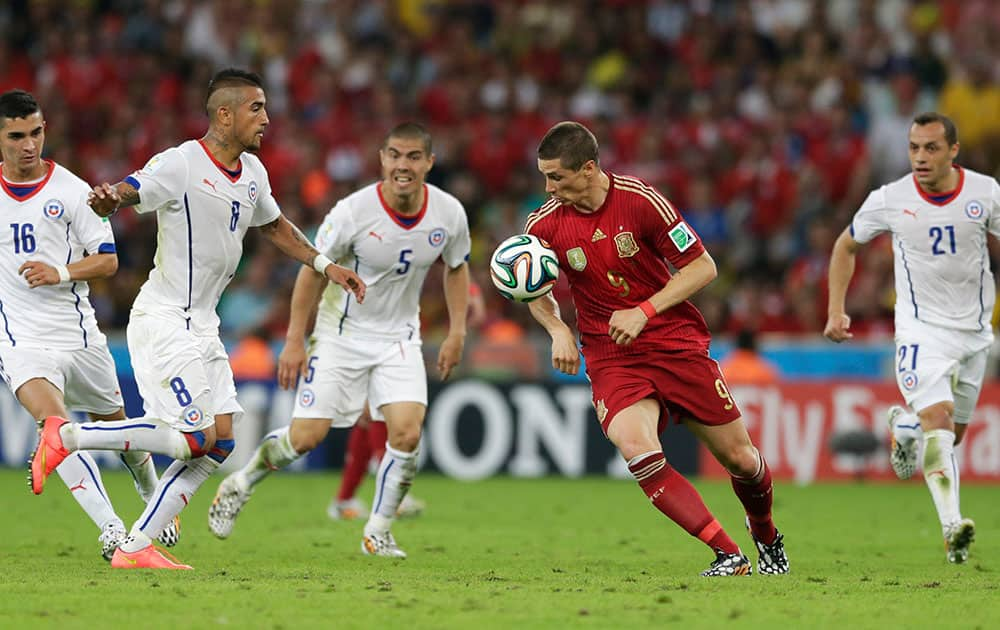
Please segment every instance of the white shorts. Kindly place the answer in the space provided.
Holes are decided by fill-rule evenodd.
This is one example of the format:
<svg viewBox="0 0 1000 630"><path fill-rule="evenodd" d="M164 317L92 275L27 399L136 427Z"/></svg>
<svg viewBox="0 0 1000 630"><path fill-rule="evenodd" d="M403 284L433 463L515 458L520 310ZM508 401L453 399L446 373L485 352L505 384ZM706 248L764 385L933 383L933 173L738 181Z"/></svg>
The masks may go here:
<svg viewBox="0 0 1000 630"><path fill-rule="evenodd" d="M27 381L37 378L43 378L50 382L62 392L67 409L102 415L110 415L122 409L124 405L117 377L117 370L106 343L91 343L86 348L71 350L18 346L0 346L0 373L14 394Z"/></svg>
<svg viewBox="0 0 1000 630"><path fill-rule="evenodd" d="M145 414L158 419L179 430L187 432L199 431L214 425L216 415L233 413L235 422L242 415L243 409L237 401L234 381L227 353L218 336L198 336L171 321L133 312L127 328L127 341L139 392L143 399Z"/></svg>
<svg viewBox="0 0 1000 630"><path fill-rule="evenodd" d="M333 427L346 427L354 425L363 410L367 399L374 420L385 420L379 408L386 404L398 402L417 402L427 406L427 379L420 342L405 341L389 342L337 337L332 339L314 340L309 347L308 373L300 378L292 418L313 418L330 419Z"/></svg>
<svg viewBox="0 0 1000 630"><path fill-rule="evenodd" d="M992 341L992 334L950 330L918 322L909 322L895 332L896 350L894 368L899 389L908 405L916 412L943 401L954 402L954 422L961 424L969 423L980 394L986 370L988 352Z"/></svg>

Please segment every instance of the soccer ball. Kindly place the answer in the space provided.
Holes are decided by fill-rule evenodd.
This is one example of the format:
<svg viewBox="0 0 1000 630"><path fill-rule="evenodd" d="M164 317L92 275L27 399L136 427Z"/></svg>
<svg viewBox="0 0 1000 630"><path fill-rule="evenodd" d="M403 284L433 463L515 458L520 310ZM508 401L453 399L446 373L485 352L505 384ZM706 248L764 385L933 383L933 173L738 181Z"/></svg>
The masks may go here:
<svg viewBox="0 0 1000 630"><path fill-rule="evenodd" d="M491 257L490 267L493 284L504 297L519 302L530 302L549 293L559 278L558 257L544 240L532 235L523 234L513 236L500 243Z"/></svg>

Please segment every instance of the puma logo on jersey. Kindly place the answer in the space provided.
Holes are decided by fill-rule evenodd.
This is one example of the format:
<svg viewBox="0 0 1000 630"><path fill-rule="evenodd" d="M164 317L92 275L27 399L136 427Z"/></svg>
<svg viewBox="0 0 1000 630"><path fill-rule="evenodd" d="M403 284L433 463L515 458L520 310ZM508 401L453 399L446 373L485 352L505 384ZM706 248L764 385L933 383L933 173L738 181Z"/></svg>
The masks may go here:
<svg viewBox="0 0 1000 630"><path fill-rule="evenodd" d="M916 219L918 214L914 211L909 209L903 209L903 214L905 215L909 215Z"/></svg>
<svg viewBox="0 0 1000 630"><path fill-rule="evenodd" d="M606 238L606 234L598 227L594 232L592 236L592 242L596 242Z"/></svg>
<svg viewBox="0 0 1000 630"><path fill-rule="evenodd" d="M214 192L218 192L217 191L216 187L214 183L206 178L203 178L203 183L212 188Z"/></svg>
<svg viewBox="0 0 1000 630"><path fill-rule="evenodd" d="M85 481L85 479L81 479L79 483L70 487L69 490L72 492L78 490L86 490Z"/></svg>
<svg viewBox="0 0 1000 630"><path fill-rule="evenodd" d="M377 238L381 243L383 240L383 236L373 231L370 231L368 235Z"/></svg>

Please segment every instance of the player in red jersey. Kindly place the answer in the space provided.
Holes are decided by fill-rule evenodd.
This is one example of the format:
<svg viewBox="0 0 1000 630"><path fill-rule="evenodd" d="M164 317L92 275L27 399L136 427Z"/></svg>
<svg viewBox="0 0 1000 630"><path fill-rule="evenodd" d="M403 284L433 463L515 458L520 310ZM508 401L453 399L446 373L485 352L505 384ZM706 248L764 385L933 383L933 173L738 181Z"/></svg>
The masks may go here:
<svg viewBox="0 0 1000 630"><path fill-rule="evenodd" d="M758 570L765 574L788 573L789 567L782 540L771 518L772 482L766 462L750 440L738 408L715 361L708 354L710 334L701 314L687 299L717 276L716 264L667 198L639 179L601 170L596 139L587 128L576 122L561 122L548 131L538 146L538 167L544 176L550 200L529 216L526 231L547 241L559 257L560 268L569 281L596 412L606 435L621 453L641 488L659 510L715 551L716 559L703 576L750 575L751 563L710 512L693 486L666 462L658 435L670 420L684 422L731 474L733 489L745 508L749 529L759 553ZM533 316L552 337L552 366L566 374L576 374L581 362L574 334L561 318L555 298L548 295L529 304Z"/></svg>

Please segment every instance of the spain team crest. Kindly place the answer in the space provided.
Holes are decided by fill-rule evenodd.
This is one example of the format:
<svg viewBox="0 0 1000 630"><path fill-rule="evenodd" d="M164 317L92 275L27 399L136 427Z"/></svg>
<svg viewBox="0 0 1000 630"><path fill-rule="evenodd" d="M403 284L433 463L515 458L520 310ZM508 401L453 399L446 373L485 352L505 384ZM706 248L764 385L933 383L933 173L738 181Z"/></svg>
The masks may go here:
<svg viewBox="0 0 1000 630"><path fill-rule="evenodd" d="M619 257L631 257L639 252L639 247L634 237L632 232L622 232L615 235L614 239Z"/></svg>
<svg viewBox="0 0 1000 630"><path fill-rule="evenodd" d="M576 247L567 251L566 254L570 267L577 271L582 271L587 265L587 259L582 247Z"/></svg>

